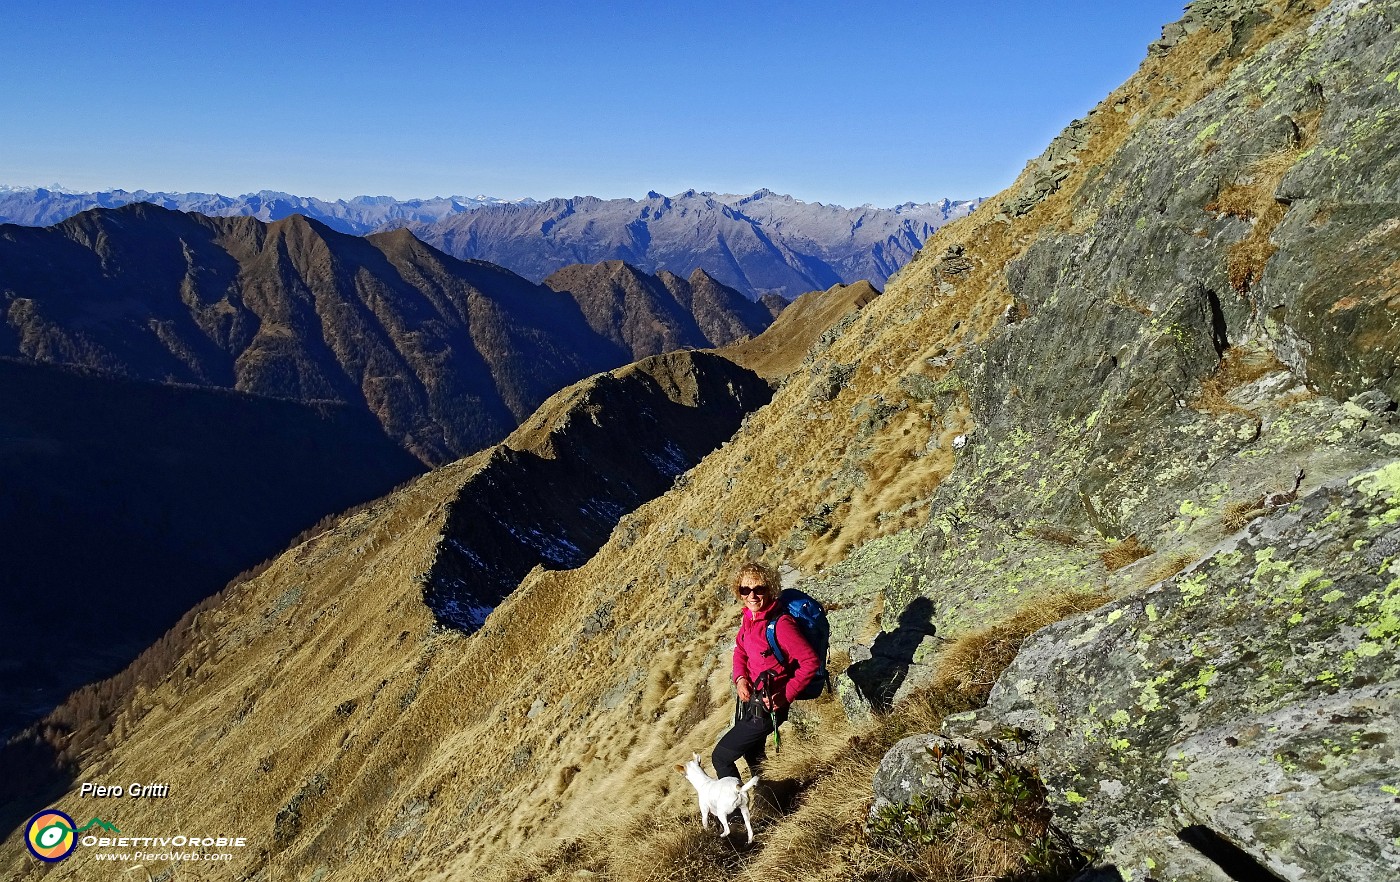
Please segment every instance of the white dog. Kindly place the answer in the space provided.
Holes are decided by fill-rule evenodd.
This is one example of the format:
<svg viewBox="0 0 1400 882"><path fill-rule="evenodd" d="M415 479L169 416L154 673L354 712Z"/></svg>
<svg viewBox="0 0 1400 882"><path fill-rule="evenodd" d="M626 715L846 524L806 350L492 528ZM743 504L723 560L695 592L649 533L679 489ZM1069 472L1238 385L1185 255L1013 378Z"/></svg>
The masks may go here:
<svg viewBox="0 0 1400 882"><path fill-rule="evenodd" d="M741 787L737 778L727 777L717 780L706 773L702 768L698 754L693 754L693 760L683 765L677 764L674 769L684 774L697 793L703 828L707 828L709 814L715 814L722 828L722 835L727 836L731 833L726 817L737 809L741 812L748 835L748 842L752 843L753 837L749 807L749 791L758 783L759 777L755 776Z"/></svg>

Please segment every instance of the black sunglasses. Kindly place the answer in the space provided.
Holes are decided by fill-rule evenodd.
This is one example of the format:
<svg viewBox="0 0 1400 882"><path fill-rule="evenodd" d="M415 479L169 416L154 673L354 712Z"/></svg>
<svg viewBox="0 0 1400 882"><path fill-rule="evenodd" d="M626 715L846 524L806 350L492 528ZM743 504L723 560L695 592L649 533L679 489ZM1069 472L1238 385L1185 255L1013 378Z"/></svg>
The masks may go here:
<svg viewBox="0 0 1400 882"><path fill-rule="evenodd" d="M766 592L767 585L758 585L756 586L741 586L737 589L740 595L745 595Z"/></svg>

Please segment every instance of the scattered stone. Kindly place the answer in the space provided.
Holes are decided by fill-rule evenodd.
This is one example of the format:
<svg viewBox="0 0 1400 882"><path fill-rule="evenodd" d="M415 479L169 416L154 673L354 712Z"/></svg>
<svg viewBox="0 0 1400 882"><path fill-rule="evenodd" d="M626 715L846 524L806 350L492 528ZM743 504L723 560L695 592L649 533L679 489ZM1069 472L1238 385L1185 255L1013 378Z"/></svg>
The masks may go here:
<svg viewBox="0 0 1400 882"><path fill-rule="evenodd" d="M1350 402L1376 415L1396 411L1397 403L1385 393L1378 389L1372 389L1356 395L1349 399Z"/></svg>
<svg viewBox="0 0 1400 882"><path fill-rule="evenodd" d="M828 368L825 375L812 384L810 396L814 401L827 402L833 401L849 383L854 376L858 366L859 362L848 364L832 363Z"/></svg>
<svg viewBox="0 0 1400 882"><path fill-rule="evenodd" d="M923 374L907 374L900 378L899 386L901 390L917 401L925 402L935 400L940 394L939 384L934 380Z"/></svg>
<svg viewBox="0 0 1400 882"><path fill-rule="evenodd" d="M974 267L973 262L966 256L964 246L960 244L954 244L947 247L941 256L936 271L940 277L955 277L970 272Z"/></svg>

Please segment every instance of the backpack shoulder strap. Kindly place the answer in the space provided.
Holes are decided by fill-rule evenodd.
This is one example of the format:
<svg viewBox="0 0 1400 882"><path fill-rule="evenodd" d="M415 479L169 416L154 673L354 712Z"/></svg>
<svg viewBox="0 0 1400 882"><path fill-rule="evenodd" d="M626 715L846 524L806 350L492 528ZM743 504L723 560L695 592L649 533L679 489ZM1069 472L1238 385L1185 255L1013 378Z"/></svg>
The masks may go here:
<svg viewBox="0 0 1400 882"><path fill-rule="evenodd" d="M778 662L782 665L786 666L787 662L787 658L780 648L776 635L776 629L779 617L775 617L768 620L766 627L766 635L769 646Z"/></svg>

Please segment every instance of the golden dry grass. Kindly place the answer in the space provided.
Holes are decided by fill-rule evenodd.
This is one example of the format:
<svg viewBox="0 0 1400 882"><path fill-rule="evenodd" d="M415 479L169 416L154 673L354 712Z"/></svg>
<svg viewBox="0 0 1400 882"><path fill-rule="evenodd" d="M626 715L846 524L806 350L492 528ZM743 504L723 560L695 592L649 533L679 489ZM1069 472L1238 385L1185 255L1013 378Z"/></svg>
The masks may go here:
<svg viewBox="0 0 1400 882"><path fill-rule="evenodd" d="M1249 522L1263 512L1263 496L1250 499L1234 501L1226 505L1222 517L1221 524L1223 532L1230 534L1244 528Z"/></svg>
<svg viewBox="0 0 1400 882"><path fill-rule="evenodd" d="M717 352L770 380L780 380L799 368L811 347L824 332L844 316L874 300L880 293L866 280L849 285L837 285L825 291L809 292L798 297L781 312L770 327L756 337L720 348Z"/></svg>
<svg viewBox="0 0 1400 882"><path fill-rule="evenodd" d="M1272 232L1282 220L1286 212L1286 206L1275 204L1257 219L1249 236L1231 246L1227 252L1227 274L1232 288L1241 293L1247 293L1261 281L1266 264L1277 251L1277 247L1269 240Z"/></svg>
<svg viewBox="0 0 1400 882"><path fill-rule="evenodd" d="M1271 350L1251 347L1233 347L1226 351L1214 373L1202 382L1200 389L1191 400L1191 407L1204 413L1217 414L1234 413L1254 418L1249 410L1230 401L1228 395L1232 391L1271 373L1288 369Z"/></svg>
<svg viewBox="0 0 1400 882"><path fill-rule="evenodd" d="M1143 544L1135 534L1111 544L1099 555L1106 569L1111 572L1121 569L1136 561L1152 554L1153 549Z"/></svg>
<svg viewBox="0 0 1400 882"><path fill-rule="evenodd" d="M1265 266L1277 249L1269 239L1286 214L1288 207L1274 197L1281 179L1305 153L1304 149L1300 146L1280 150L1263 157L1252 163L1239 179L1224 186L1216 199L1204 207L1208 210L1252 222L1252 228L1247 236L1230 247L1227 252L1227 272L1231 286L1240 293L1246 293L1262 279ZM1306 124L1305 137L1310 139L1310 133L1316 122L1315 118Z"/></svg>

